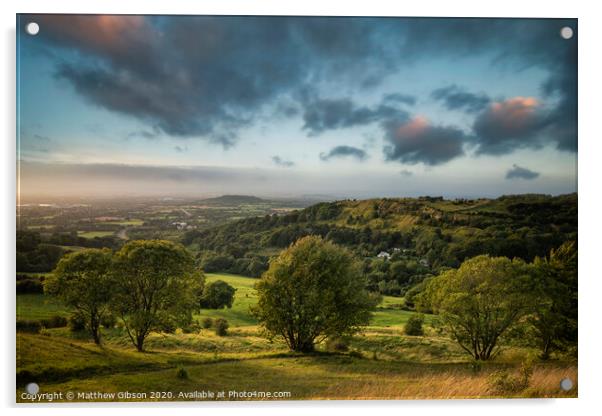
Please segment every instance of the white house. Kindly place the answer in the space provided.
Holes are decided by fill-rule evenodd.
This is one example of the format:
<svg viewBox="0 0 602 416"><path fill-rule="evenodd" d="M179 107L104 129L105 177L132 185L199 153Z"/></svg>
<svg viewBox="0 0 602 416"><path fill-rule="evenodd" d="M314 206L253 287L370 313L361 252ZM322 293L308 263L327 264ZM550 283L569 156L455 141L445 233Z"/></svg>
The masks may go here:
<svg viewBox="0 0 602 416"><path fill-rule="evenodd" d="M385 260L389 260L391 258L391 254L387 252L383 251L382 251L376 256L379 258L384 258Z"/></svg>
<svg viewBox="0 0 602 416"><path fill-rule="evenodd" d="M185 229L187 227L187 223L185 222L173 222L172 225L177 226L175 227L179 230Z"/></svg>

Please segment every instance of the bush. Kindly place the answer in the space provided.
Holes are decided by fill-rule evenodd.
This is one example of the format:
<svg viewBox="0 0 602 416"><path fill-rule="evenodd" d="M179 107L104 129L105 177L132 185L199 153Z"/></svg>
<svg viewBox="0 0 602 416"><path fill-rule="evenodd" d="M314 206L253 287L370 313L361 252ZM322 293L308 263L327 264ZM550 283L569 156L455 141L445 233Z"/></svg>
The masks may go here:
<svg viewBox="0 0 602 416"><path fill-rule="evenodd" d="M17 320L16 323L16 329L18 332L22 332L39 333L42 327L41 323L39 321L31 320Z"/></svg>
<svg viewBox="0 0 602 416"><path fill-rule="evenodd" d="M177 371L176 376L178 379L185 380L189 379L189 375L186 369L182 367L179 367Z"/></svg>
<svg viewBox="0 0 602 416"><path fill-rule="evenodd" d="M226 336L229 325L227 320L222 318L219 318L214 321L215 334L219 336Z"/></svg>
<svg viewBox="0 0 602 416"><path fill-rule="evenodd" d="M85 330L86 328L86 324L85 320L80 314L74 313L69 317L68 321L68 325L71 331L74 332L80 332Z"/></svg>
<svg viewBox="0 0 602 416"><path fill-rule="evenodd" d="M344 339L337 337L335 338L329 338L326 343L326 347L327 351L336 352L343 352L348 351L349 347L348 343Z"/></svg>
<svg viewBox="0 0 602 416"><path fill-rule="evenodd" d="M208 329L212 327L214 323L213 319L208 317L202 320L202 327L206 329Z"/></svg>
<svg viewBox="0 0 602 416"><path fill-rule="evenodd" d="M424 316L421 314L413 314L408 320L404 327L404 331L406 335L415 336L420 336L424 335L423 325L424 321Z"/></svg>
<svg viewBox="0 0 602 416"><path fill-rule="evenodd" d="M42 327L47 328L55 328L66 327L68 324L68 319L63 316L54 315L52 317L40 320L40 323Z"/></svg>
<svg viewBox="0 0 602 416"><path fill-rule="evenodd" d="M221 280L217 280L206 285L200 299L200 307L206 309L214 309L231 308L234 300L234 296L236 289L227 283Z"/></svg>
<svg viewBox="0 0 602 416"><path fill-rule="evenodd" d="M531 361L523 361L519 370L518 374L512 374L507 370L502 370L492 373L489 378L489 383L490 387L494 392L502 394L517 393L522 391L529 387L531 379L533 373L533 369Z"/></svg>

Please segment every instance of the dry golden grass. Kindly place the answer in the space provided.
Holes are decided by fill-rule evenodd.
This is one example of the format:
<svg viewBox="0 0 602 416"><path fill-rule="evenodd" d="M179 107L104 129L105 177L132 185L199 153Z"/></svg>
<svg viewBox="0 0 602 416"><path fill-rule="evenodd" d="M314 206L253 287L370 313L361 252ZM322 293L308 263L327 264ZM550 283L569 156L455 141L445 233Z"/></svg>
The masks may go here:
<svg viewBox="0 0 602 416"><path fill-rule="evenodd" d="M352 383L344 383L331 386L321 398L351 400L388 399L440 399L495 398L540 398L577 397L578 392L577 383L577 366L560 367L553 365L535 367L529 387L519 393L501 394L493 389L490 380L491 371L484 370L478 373L455 369L436 373L428 371L426 372L417 370L412 373L405 372L398 375L389 374L385 377L374 377L367 380L356 380ZM570 392L565 392L560 389L560 381L567 377L574 381L574 388Z"/></svg>

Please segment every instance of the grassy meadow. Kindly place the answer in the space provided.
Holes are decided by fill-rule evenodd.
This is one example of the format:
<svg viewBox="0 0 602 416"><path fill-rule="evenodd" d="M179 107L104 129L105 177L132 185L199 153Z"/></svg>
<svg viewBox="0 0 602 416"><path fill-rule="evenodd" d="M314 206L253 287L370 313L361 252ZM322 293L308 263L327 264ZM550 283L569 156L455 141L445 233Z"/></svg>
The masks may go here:
<svg viewBox="0 0 602 416"><path fill-rule="evenodd" d="M495 360L475 368L468 356L454 343L430 326L431 316L425 318L425 336L408 336L403 334L403 326L412 313L399 309L404 299L384 296L369 327L349 341L349 351L328 352L325 343L318 346L318 351L312 354L291 353L281 341L267 339L248 309L257 300L253 286L257 279L227 274L207 274L207 281L223 280L237 288L232 309L204 310L194 318L226 318L231 326L227 336L217 336L212 329L203 329L198 333L151 334L146 344L147 353L136 352L121 328L103 329L103 346L97 346L83 334L71 332L68 328L43 329L40 334L17 333L17 402L28 402L22 395L26 384L33 381L40 385L40 393L100 391L146 393L144 397L114 397L106 400L188 400L192 398L181 393L200 391L225 392L225 397L207 400L231 400L245 398L227 396L233 391L289 392L279 399L291 400L308 399L400 399L514 397L577 397L577 388L565 393L558 386L564 376L577 381L577 368L574 362L559 360L534 364L531 386L515 394L496 391L491 384L491 374L502 369L517 373L521 361L534 352L521 348L508 348ZM17 319L41 319L69 313L60 303L46 295L18 295L17 300ZM151 392L164 392L161 397L150 397ZM187 378L177 377L184 368Z"/></svg>

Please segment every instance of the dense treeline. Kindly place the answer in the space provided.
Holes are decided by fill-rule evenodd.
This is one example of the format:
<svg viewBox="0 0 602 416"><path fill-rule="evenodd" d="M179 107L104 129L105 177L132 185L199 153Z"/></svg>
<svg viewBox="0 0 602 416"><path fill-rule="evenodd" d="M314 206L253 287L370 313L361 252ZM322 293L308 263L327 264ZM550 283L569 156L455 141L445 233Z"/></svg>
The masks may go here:
<svg viewBox="0 0 602 416"><path fill-rule="evenodd" d="M46 272L51 271L65 252L61 247L45 243L41 241L40 233L28 231L18 231L16 238L16 270L19 272Z"/></svg>
<svg viewBox="0 0 602 416"><path fill-rule="evenodd" d="M62 256L71 250L63 247L74 246L92 248L109 248L114 249L120 247L121 241L117 238L112 236L89 238L79 237L76 232L62 233L42 234L36 231L18 230L16 234L16 262L17 272L26 272L43 273L52 271Z"/></svg>
<svg viewBox="0 0 602 416"><path fill-rule="evenodd" d="M456 268L467 259L483 254L522 259L529 262L538 257L543 257L566 241L576 239L577 227L577 195L572 194L554 197L543 195L504 196L494 200L469 200L463 199L448 201L440 197L425 197L410 199L383 199L363 201L350 200L319 204L283 215L271 215L244 219L203 231L188 231L182 238L183 245L196 245L205 271L237 273L258 276L267 269L270 257L304 236L315 235L351 249L363 262L363 269L368 278L369 289L390 295L403 295L407 290L427 277L449 268ZM380 252L385 252L384 257L377 257Z"/></svg>

